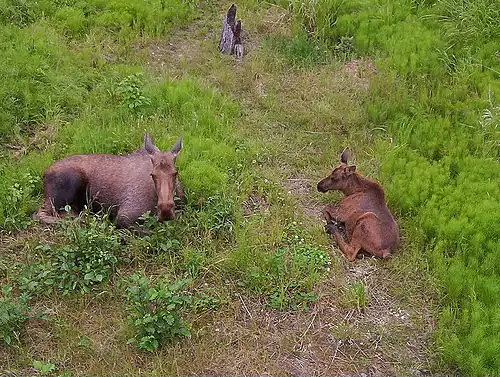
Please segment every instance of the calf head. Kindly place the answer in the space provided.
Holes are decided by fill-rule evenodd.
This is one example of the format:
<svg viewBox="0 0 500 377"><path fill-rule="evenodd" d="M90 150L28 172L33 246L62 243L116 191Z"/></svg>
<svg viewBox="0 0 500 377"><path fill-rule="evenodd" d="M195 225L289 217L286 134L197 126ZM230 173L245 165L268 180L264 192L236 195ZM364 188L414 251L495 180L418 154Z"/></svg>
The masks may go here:
<svg viewBox="0 0 500 377"><path fill-rule="evenodd" d="M149 134L146 134L144 147L150 156L152 163L152 169L151 176L154 182L155 187L158 200L157 205L159 220L161 221L174 219L175 215L175 210L174 195L176 190L177 178L177 171L175 165L175 161L182 148L182 139L180 137L170 152L161 152L153 143Z"/></svg>
<svg viewBox="0 0 500 377"><path fill-rule="evenodd" d="M340 159L341 161L340 165L335 168L329 176L320 181L317 185L318 191L322 192L326 192L330 190L344 190L348 183L350 176L357 170L355 165L348 166L349 151L347 149L343 151Z"/></svg>

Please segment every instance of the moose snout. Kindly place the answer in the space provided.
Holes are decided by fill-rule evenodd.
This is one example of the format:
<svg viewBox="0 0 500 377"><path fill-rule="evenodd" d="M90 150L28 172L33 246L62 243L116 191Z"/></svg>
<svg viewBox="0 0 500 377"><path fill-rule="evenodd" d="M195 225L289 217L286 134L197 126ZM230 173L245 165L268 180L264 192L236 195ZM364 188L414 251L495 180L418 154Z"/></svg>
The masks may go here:
<svg viewBox="0 0 500 377"><path fill-rule="evenodd" d="M169 202L164 202L158 203L158 211L159 221L172 220L175 218L175 203L172 201L167 201Z"/></svg>
<svg viewBox="0 0 500 377"><path fill-rule="evenodd" d="M328 188L323 179L322 181L320 181L317 185L317 190L320 192L324 193L328 191Z"/></svg>

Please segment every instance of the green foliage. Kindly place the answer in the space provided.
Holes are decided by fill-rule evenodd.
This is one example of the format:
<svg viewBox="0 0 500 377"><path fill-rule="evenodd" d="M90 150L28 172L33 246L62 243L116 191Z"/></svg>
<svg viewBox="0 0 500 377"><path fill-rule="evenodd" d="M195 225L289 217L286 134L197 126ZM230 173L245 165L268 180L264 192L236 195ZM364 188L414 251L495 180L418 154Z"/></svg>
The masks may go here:
<svg viewBox="0 0 500 377"><path fill-rule="evenodd" d="M295 67L308 67L326 62L329 56L326 50L318 43L310 39L305 32L298 31L293 37L271 35L263 41L263 45L269 52L273 53L277 52L286 62Z"/></svg>
<svg viewBox="0 0 500 377"><path fill-rule="evenodd" d="M27 218L26 216L32 208L34 195L37 191L38 186L40 183L40 178L28 172L26 172L17 180L8 187L2 186L0 183L0 193L3 193L3 200L0 201L0 223L5 230L21 229L25 228L31 223L31 219ZM4 184L9 183L8 179L4 175ZM3 170L0 170L0 176L3 176Z"/></svg>
<svg viewBox="0 0 500 377"><path fill-rule="evenodd" d="M151 99L145 96L144 96L142 88L143 84L143 76L141 72L133 74L126 77L118 83L114 89L113 93L120 98L122 104L134 112L136 112L147 106L151 104Z"/></svg>
<svg viewBox="0 0 500 377"><path fill-rule="evenodd" d="M33 368L39 372L41 376L46 375L48 375L52 373L56 370L56 365L52 363L45 363L41 361L37 360L33 360Z"/></svg>
<svg viewBox="0 0 500 377"><path fill-rule="evenodd" d="M25 296L19 297L14 297L12 293L13 286L9 285L3 285L0 300L0 340L9 345L15 340L19 341L20 331L25 321L32 317L30 313L30 308L27 302L27 298Z"/></svg>
<svg viewBox="0 0 500 377"><path fill-rule="evenodd" d="M36 22L43 17L52 20L69 36L75 38L80 37L94 29L110 32L127 34L134 33L142 33L154 36L162 35L174 25L185 22L192 17L193 5L190 1L172 0L167 2L154 0L137 1L131 0L111 1L93 0L71 1L58 1L42 0L34 2L25 0L1 0L0 23L6 24L10 23L20 27L25 27Z"/></svg>
<svg viewBox="0 0 500 377"><path fill-rule="evenodd" d="M107 280L115 270L120 260L120 252L122 247L119 235L112 224L101 217L87 216L85 227L81 227L80 219L66 221L62 223L62 234L63 240L59 243L52 245L45 243L40 243L34 250L40 255L40 259L22 268L19 277L19 288L28 295L47 294L55 290L67 294L75 292L88 292L90 288Z"/></svg>
<svg viewBox="0 0 500 377"><path fill-rule="evenodd" d="M140 226L139 230L144 233L142 236L135 241L134 245L140 249L144 249L149 252L157 252L161 253L166 252L174 252L180 249L181 244L178 238L180 231L178 224L171 222L159 222L157 217L152 215L148 212L140 217Z"/></svg>
<svg viewBox="0 0 500 377"><path fill-rule="evenodd" d="M218 196L211 196L200 203L200 208L196 215L195 223L199 229L203 231L202 238L223 239L229 241L233 239L235 224L235 206L232 198L227 195L222 195Z"/></svg>
<svg viewBox="0 0 500 377"><path fill-rule="evenodd" d="M358 282L354 283L345 288L343 292L343 302L346 306L355 308L359 311L363 310L369 303L369 299L366 287L363 281Z"/></svg>
<svg viewBox="0 0 500 377"><path fill-rule="evenodd" d="M0 33L4 36L0 42L0 76L4 82L0 90L0 137L4 138L26 133L31 130L32 126L39 123L70 119L76 115L87 95L87 78L78 68L87 62L83 59L79 60L70 54L60 37L53 29L43 24L34 24L24 29L17 29L9 25L5 26L0 25Z"/></svg>
<svg viewBox="0 0 500 377"><path fill-rule="evenodd" d="M321 280L330 269L331 260L327 252L306 242L307 236L305 230L301 228L297 222L293 221L286 226L282 240L282 245L273 252L269 254L261 256L262 260L257 265L249 266L246 275L246 284L253 290L259 293L267 295L269 306L278 309L304 310L309 308L309 303L315 301L318 296L314 290L315 284Z"/></svg>
<svg viewBox="0 0 500 377"><path fill-rule="evenodd" d="M137 273L130 277L125 295L128 305L126 309L129 313L129 319L134 331L134 337L129 340L130 343L134 343L140 349L152 352L159 348L162 344L172 341L180 337L190 337L189 326L181 320L182 309L192 301L189 296L185 295L182 291L189 282L186 280L180 280L171 284L163 280L153 283L143 274Z"/></svg>

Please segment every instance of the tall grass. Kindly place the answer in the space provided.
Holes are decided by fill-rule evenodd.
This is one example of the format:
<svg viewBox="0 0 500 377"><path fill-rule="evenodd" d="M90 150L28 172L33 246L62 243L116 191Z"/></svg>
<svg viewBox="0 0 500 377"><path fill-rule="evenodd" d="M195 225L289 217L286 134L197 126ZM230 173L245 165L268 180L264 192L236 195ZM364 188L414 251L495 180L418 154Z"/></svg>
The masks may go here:
<svg viewBox="0 0 500 377"><path fill-rule="evenodd" d="M421 234L420 247L444 285L443 307L436 336L444 358L449 364L458 366L464 373L476 375L498 375L500 371L499 308L498 304L500 265L500 230L496 224L500 223L498 112L500 93L498 42L500 31L500 10L494 1L442 1L406 2L361 0L350 2L331 0L321 0L312 2L290 2L290 6L311 36L332 47L343 37L353 37L357 54L374 56L380 76L373 80L367 108L371 123L387 130L387 140L379 142L378 153L382 167L381 172L391 205L403 216L408 217Z"/></svg>

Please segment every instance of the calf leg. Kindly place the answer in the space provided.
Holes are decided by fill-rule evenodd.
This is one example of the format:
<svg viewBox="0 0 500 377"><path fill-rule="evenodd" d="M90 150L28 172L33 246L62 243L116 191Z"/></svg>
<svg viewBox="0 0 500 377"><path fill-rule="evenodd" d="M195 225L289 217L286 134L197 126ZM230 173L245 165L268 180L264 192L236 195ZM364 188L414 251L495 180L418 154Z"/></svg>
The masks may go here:
<svg viewBox="0 0 500 377"><path fill-rule="evenodd" d="M337 206L331 205L327 205L323 210L323 214L327 222L334 221L338 221L340 217L339 209Z"/></svg>
<svg viewBox="0 0 500 377"><path fill-rule="evenodd" d="M341 231L336 227L333 234L339 247L344 254L347 259L352 262L355 261L356 257L358 253L361 248L361 246L358 240L353 238L351 242L347 242L344 237Z"/></svg>
<svg viewBox="0 0 500 377"><path fill-rule="evenodd" d="M339 230L342 234L346 233L344 221L340 215L339 208L333 205L328 205L323 209L323 214L327 222L325 229L326 233L330 234L334 234L335 230Z"/></svg>

